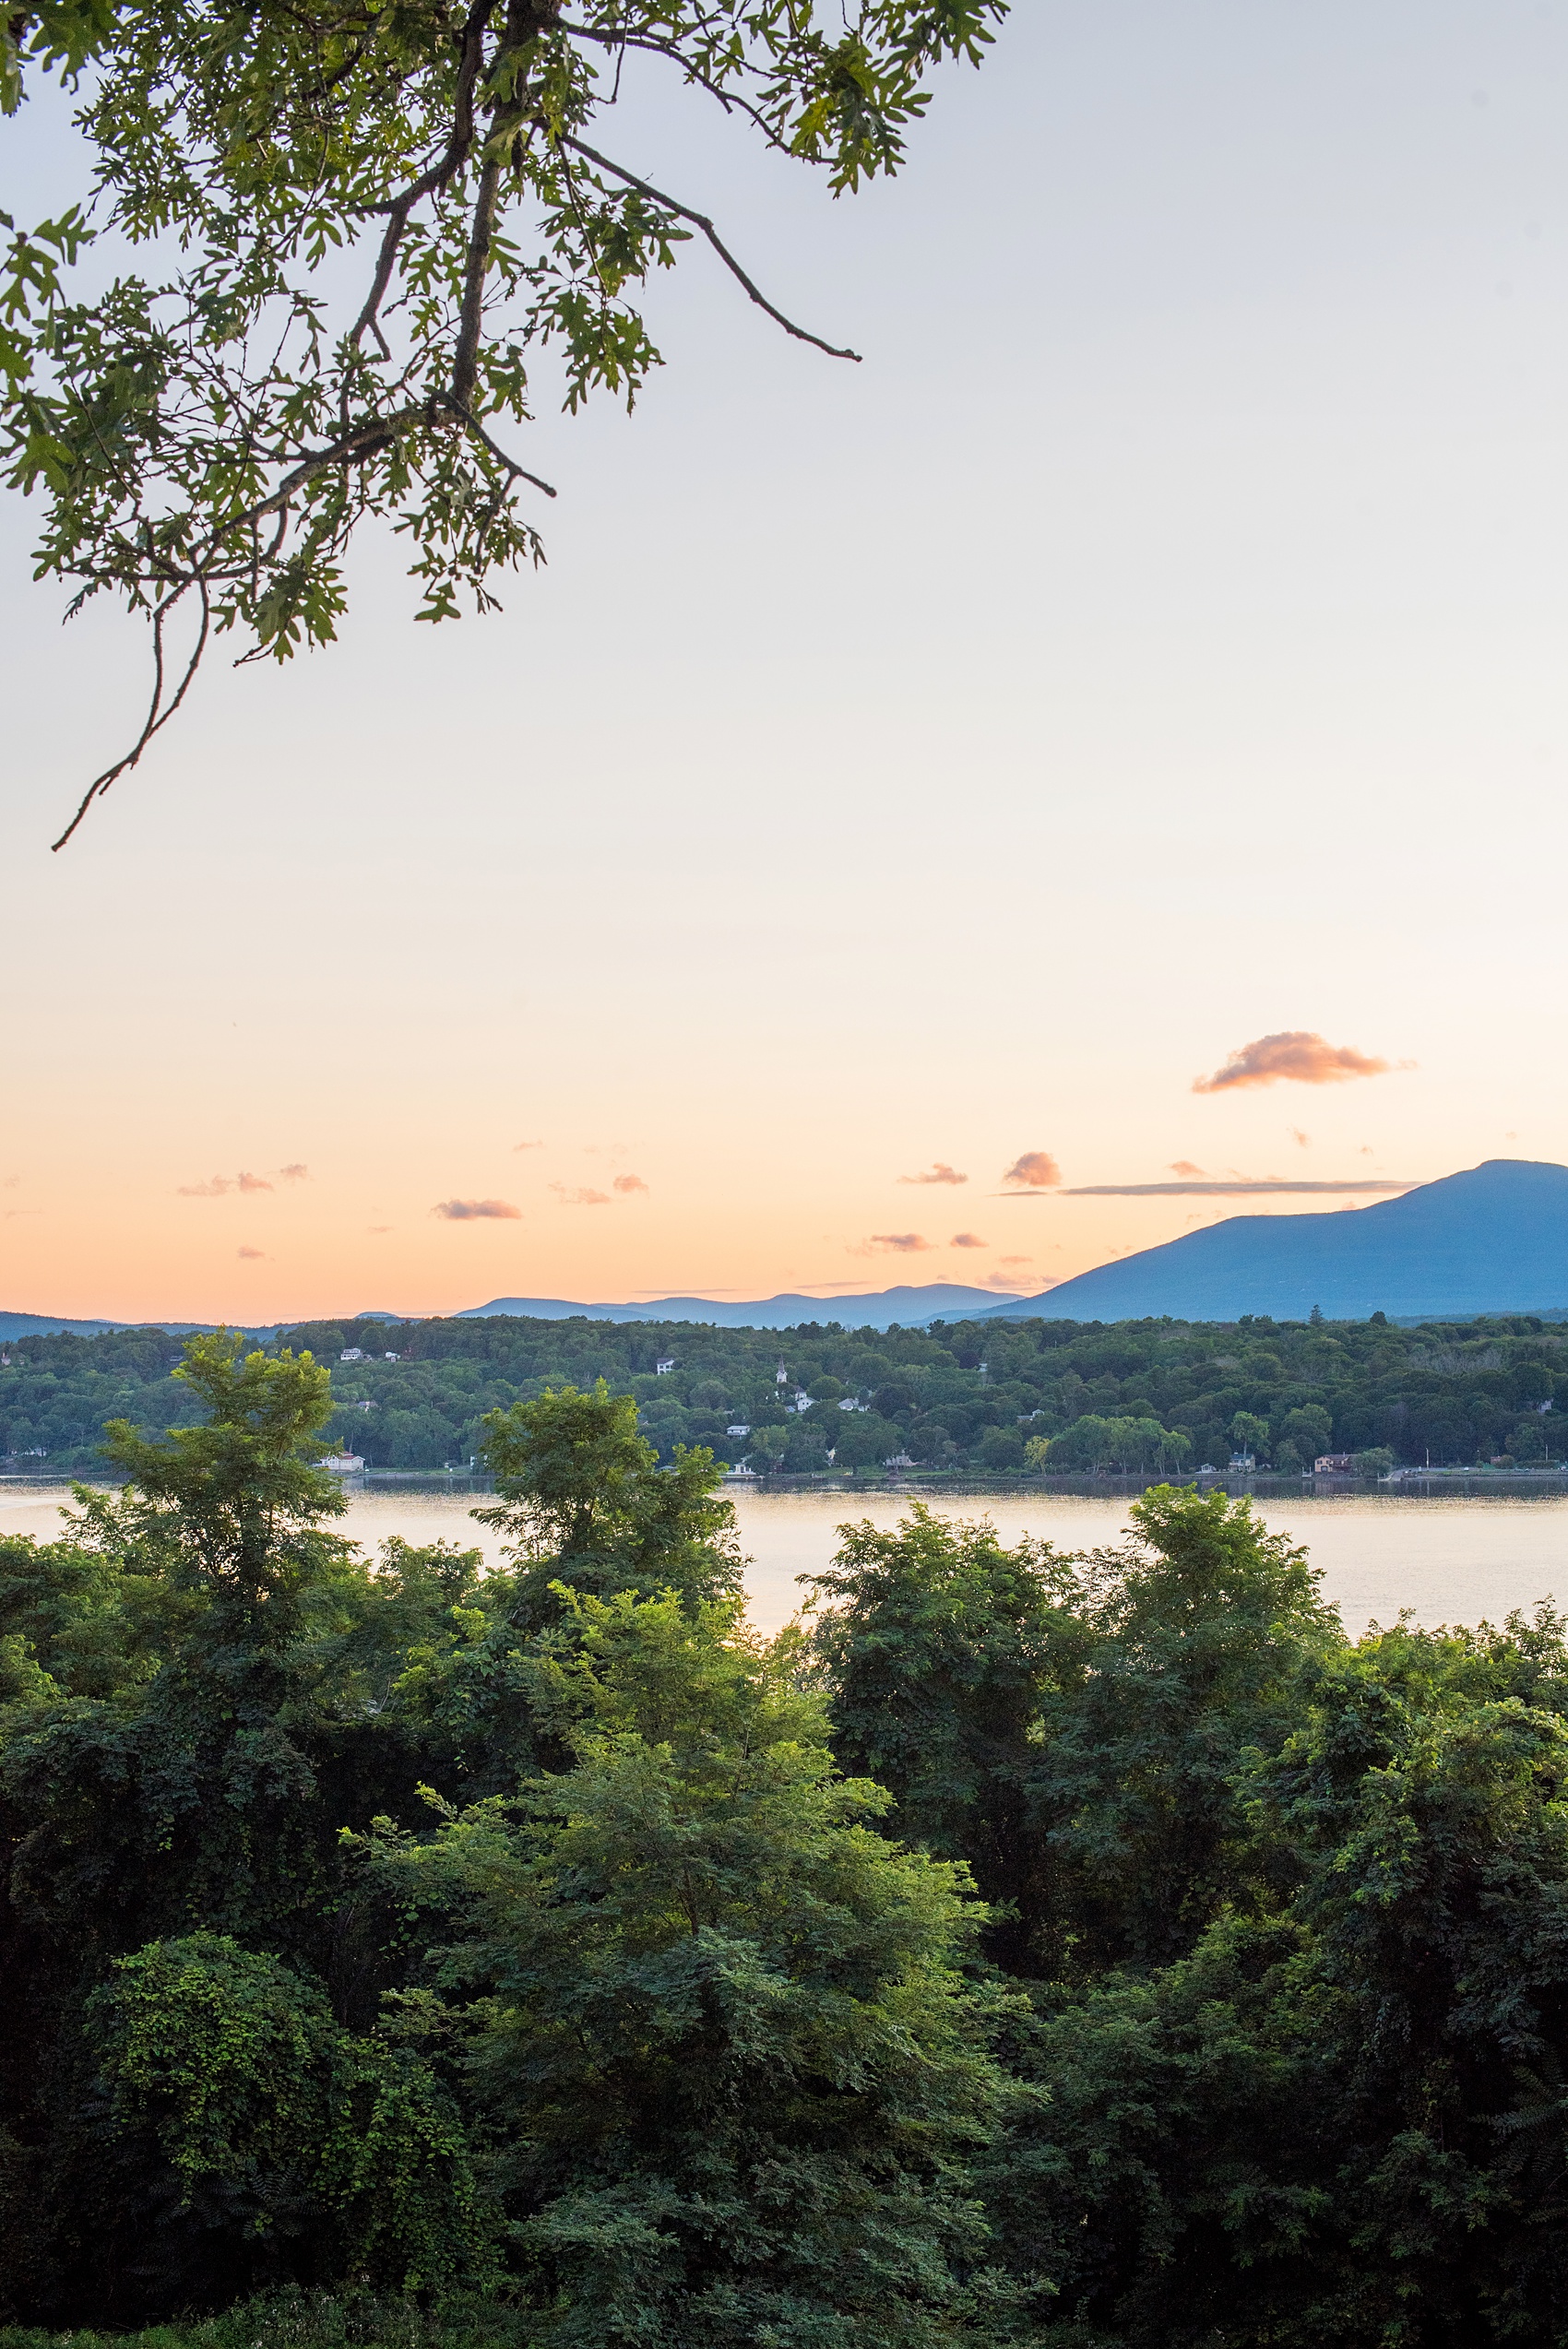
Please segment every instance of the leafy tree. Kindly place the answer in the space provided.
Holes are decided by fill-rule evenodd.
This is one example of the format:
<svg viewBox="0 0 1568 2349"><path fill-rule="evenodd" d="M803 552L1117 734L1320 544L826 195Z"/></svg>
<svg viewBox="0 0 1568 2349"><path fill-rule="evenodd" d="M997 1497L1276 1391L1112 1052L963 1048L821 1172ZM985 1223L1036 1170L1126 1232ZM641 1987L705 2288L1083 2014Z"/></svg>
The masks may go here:
<svg viewBox="0 0 1568 2349"><path fill-rule="evenodd" d="M124 1957L88 2003L88 2026L122 2127L147 2129L170 2173L171 2196L194 2237L208 2237L209 2284L231 2296L264 2283L330 2281L349 2271L383 2288L412 2293L490 2280L494 2271L487 2219L471 2175L466 2135L426 2068L387 2038L356 2037L335 2024L322 1989L274 1958L247 1952L228 1937L201 1933Z"/></svg>
<svg viewBox="0 0 1568 2349"><path fill-rule="evenodd" d="M697 204L659 189L594 144L628 56L653 58L783 156L821 167L836 194L897 169L932 69L956 57L979 64L1004 0L958 0L931 11L871 0L849 21L810 6L589 1L568 20L543 0L416 0L390 8L350 0L232 14L212 0L52 0L0 22L0 101L13 113L30 86L51 77L83 93L75 120L91 152L90 196L14 237L5 263L6 445L14 482L47 500L39 570L73 583L76 607L105 591L151 618L159 658L153 705L134 748L89 789L76 821L178 706L213 629L278 660L333 636L346 599L342 562L358 524L388 518L409 544L425 620L493 606L493 573L542 553L518 492L553 493L503 445L507 427L526 421L540 358L554 356L572 410L600 388L631 403L659 358L636 303L645 280L697 235L785 331L837 357L855 357L791 322L757 288ZM85 298L72 289L82 250L108 231L169 256ZM194 649L178 661L164 636L180 606L191 612Z"/></svg>
<svg viewBox="0 0 1568 2349"><path fill-rule="evenodd" d="M983 2233L962 2181L963 2153L989 2130L998 2086L984 2047L985 2012L961 1965L980 1917L959 1869L898 1849L873 1828L888 1797L834 1771L822 1703L796 1685L791 1641L766 1649L743 1631L736 1604L626 1596L572 1600L579 1653L559 1670L563 1702L577 1710L572 1770L529 1785L521 1804L488 1804L456 1814L433 1844L381 1841L379 1868L398 1897L434 1904L443 1919L438 1987L474 2023L469 2079L497 2150L495 2173L551 2341L741 2349L742 2343L944 2344L961 2331Z"/></svg>
<svg viewBox="0 0 1568 2349"><path fill-rule="evenodd" d="M1337 1619L1322 1600L1304 1550L1264 1526L1246 1500L1160 1486L1132 1503L1129 1541L1094 1560L1082 1612L1090 1641L1083 1677L1051 1700L1027 1783L1032 1819L1056 1860L1054 1940L1040 1944L1052 1967L1164 1963L1191 1948L1209 1921L1228 1907L1245 1912L1268 1900L1279 1856L1256 1835L1236 1784L1246 1753L1277 1749L1290 1731L1301 1673L1344 1641Z"/></svg>
<svg viewBox="0 0 1568 2349"><path fill-rule="evenodd" d="M521 1572L512 1620L525 1628L550 1619L559 1611L558 1589L564 1585L604 1595L633 1589L649 1593L676 1584L695 1600L738 1590L741 1569L731 1507L715 1492L718 1475L710 1451L678 1447L671 1466L661 1470L656 1452L637 1431L637 1408L629 1397L612 1395L602 1378L588 1394L567 1385L486 1418L486 1455L496 1475L500 1502L474 1513L481 1522L510 1534Z"/></svg>
<svg viewBox="0 0 1568 2349"><path fill-rule="evenodd" d="M1294 1446L1302 1465L1309 1465L1332 1448L1333 1426L1331 1414L1323 1406L1308 1405L1295 1407L1285 1414L1277 1423L1279 1438Z"/></svg>
<svg viewBox="0 0 1568 2349"><path fill-rule="evenodd" d="M1240 1410L1232 1418L1229 1430L1230 1439L1237 1452L1263 1458L1266 1455L1270 1436L1269 1421L1254 1414Z"/></svg>
<svg viewBox="0 0 1568 2349"><path fill-rule="evenodd" d="M941 1857L968 1860L987 1900L1000 1905L991 1945L1023 1971L1047 1902L1051 1857L1030 1826L1027 1787L1035 1765L1047 1693L1079 1679L1089 1642L1068 1610L1077 1582L1072 1564L1040 1543L1003 1549L991 1524L948 1524L918 1502L897 1529L846 1524L832 1570L813 1580L817 1596L833 1602L814 1630L814 1648L832 1692L837 1750L845 1769L873 1778L895 1795L894 1830Z"/></svg>

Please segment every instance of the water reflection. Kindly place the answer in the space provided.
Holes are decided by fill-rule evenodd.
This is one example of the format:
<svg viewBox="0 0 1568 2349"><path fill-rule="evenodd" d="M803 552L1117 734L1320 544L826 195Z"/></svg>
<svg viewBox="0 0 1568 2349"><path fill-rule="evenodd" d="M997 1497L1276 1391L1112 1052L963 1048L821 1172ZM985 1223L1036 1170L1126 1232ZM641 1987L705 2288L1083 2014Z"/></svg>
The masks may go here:
<svg viewBox="0 0 1568 2349"><path fill-rule="evenodd" d="M1258 1494L1257 1506L1268 1524L1306 1545L1352 1632L1408 1608L1424 1624L1498 1619L1511 1608L1551 1598L1568 1606L1568 1494L1553 1491L1475 1496L1305 1492ZM798 1575L822 1571L833 1554L837 1524L852 1518L892 1526L909 1504L907 1493L837 1491L763 1492L733 1489L756 1620L768 1631L784 1622L802 1602ZM1026 1532L1074 1551L1114 1541L1126 1525L1130 1494L1051 1491L940 1495L928 1503L944 1519L988 1516L1009 1543ZM371 1548L393 1534L416 1543L445 1538L499 1556L499 1537L471 1521L472 1493L373 1486L351 1492L343 1531ZM65 1487L9 1486L0 1489L0 1533L53 1537L69 1494Z"/></svg>

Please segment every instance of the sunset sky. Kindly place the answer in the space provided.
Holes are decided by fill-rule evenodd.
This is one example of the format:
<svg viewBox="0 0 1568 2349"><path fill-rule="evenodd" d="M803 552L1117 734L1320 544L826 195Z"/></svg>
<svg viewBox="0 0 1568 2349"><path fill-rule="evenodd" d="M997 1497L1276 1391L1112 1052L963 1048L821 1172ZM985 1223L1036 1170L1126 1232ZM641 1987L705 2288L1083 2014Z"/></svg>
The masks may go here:
<svg viewBox="0 0 1568 2349"><path fill-rule="evenodd" d="M60 629L61 595L29 580L32 511L9 500L0 577L8 655L0 1307L64 1314L262 1319L374 1308L436 1313L502 1295L766 1294L951 1279L1024 1292L1234 1212L1333 1212L1494 1156L1567 1159L1560 913L1568 870L1564 635L1568 619L1568 0L1323 0L1312 9L1213 0L1026 0L983 70L944 81L902 180L840 203L673 92L636 85L621 109L618 152L708 212L787 309L866 354L855 369L784 338L700 255L652 291L647 311L669 363L636 412L560 419L547 387L524 460L556 483L545 571L505 583L503 617L420 629L392 541L364 547L342 643L282 672L210 664L189 711L58 857L47 848L84 784L134 730L146 693L144 641L107 608ZM68 194L69 153L43 108L8 139L7 207L29 217ZM1168 1186L1266 1179L1369 1188L1230 1196Z"/></svg>

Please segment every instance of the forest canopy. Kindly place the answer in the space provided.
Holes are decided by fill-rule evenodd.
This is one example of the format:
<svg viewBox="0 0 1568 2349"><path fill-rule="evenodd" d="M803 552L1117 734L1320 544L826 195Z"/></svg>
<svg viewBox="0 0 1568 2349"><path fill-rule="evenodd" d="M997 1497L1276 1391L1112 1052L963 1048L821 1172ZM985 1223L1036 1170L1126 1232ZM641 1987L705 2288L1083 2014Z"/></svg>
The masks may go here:
<svg viewBox="0 0 1568 2349"><path fill-rule="evenodd" d="M0 1540L0 1917L10 2027L0 2043L0 2318L8 2349L152 2327L146 2349L329 2349L350 2341L435 2349L1183 2349L1554 2343L1568 2338L1563 2073L1568 2055L1568 1644L1550 1609L1470 1629L1344 1631L1305 1553L1225 1494L1158 1487L1132 1504L1126 1538L1085 1557L912 1510L897 1526L849 1523L803 1617L770 1641L747 1626L731 1514L700 1452L663 1466L609 1389L553 1389L497 1421L499 1566L457 1545L390 1542L371 1560L332 1531L341 1496L311 1462L331 1399L311 1358L202 1336L180 1366L207 1417L164 1439L113 1430L123 1489L82 1493L58 1541Z"/></svg>
<svg viewBox="0 0 1568 2349"><path fill-rule="evenodd" d="M266 1342L308 1348L330 1369L333 1408L326 1434L377 1468L432 1471L484 1455L486 1415L564 1382L590 1388L599 1377L636 1402L639 1430L668 1462L678 1444L709 1446L721 1460L800 1475L866 1468L902 1455L925 1469L973 1473L1189 1473L1206 1465L1224 1469L1235 1449L1286 1475L1328 1452L1387 1456L1371 1465L1460 1465L1503 1457L1531 1466L1568 1456L1553 1402L1568 1393L1568 1332L1537 1315L1402 1329L1384 1321L1187 1324L1160 1320L1096 1325L1028 1319L878 1331L826 1323L779 1332L680 1324L488 1319L305 1323ZM181 1355L178 1337L140 1331L13 1339L0 1348L0 1450L11 1469L91 1470L105 1420L125 1416L148 1433L198 1414L199 1398L171 1375Z"/></svg>

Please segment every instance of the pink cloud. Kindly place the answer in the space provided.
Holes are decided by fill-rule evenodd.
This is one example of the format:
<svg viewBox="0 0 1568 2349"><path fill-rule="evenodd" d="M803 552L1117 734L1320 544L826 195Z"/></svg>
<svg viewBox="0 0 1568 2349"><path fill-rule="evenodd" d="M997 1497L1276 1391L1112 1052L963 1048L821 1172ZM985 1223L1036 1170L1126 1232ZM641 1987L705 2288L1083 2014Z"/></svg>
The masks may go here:
<svg viewBox="0 0 1568 2349"><path fill-rule="evenodd" d="M431 1212L434 1216L447 1220L521 1219L521 1211L516 1204L496 1199L454 1199L437 1204Z"/></svg>
<svg viewBox="0 0 1568 2349"><path fill-rule="evenodd" d="M612 1186L614 1192L624 1196L648 1192L648 1186L642 1179L634 1174L626 1174L614 1177Z"/></svg>
<svg viewBox="0 0 1568 2349"><path fill-rule="evenodd" d="M307 1166L298 1161L277 1169L279 1179L291 1182L309 1180L309 1171Z"/></svg>
<svg viewBox="0 0 1568 2349"><path fill-rule="evenodd" d="M611 1203L610 1194L586 1186L573 1189L557 1182L549 1187L555 1192L561 1204L588 1206Z"/></svg>
<svg viewBox="0 0 1568 2349"><path fill-rule="evenodd" d="M1058 1164L1049 1153L1038 1150L1022 1154L1003 1176L1003 1181L1030 1189L1049 1189L1060 1184L1062 1179Z"/></svg>
<svg viewBox="0 0 1568 2349"><path fill-rule="evenodd" d="M930 1169L912 1176L902 1176L897 1179L900 1184L920 1186L939 1185L961 1185L968 1180L968 1175L943 1162L934 1162Z"/></svg>
<svg viewBox="0 0 1568 2349"><path fill-rule="evenodd" d="M1395 1063L1346 1046L1333 1047L1323 1036L1312 1031L1281 1031L1257 1038L1234 1051L1224 1066L1208 1077L1194 1078L1192 1090L1203 1094L1285 1081L1313 1085L1337 1083L1389 1072Z"/></svg>
<svg viewBox="0 0 1568 2349"><path fill-rule="evenodd" d="M1203 1176L1205 1170L1201 1167L1187 1159L1180 1159L1170 1163L1170 1170L1180 1177L1188 1178L1198 1178Z"/></svg>
<svg viewBox="0 0 1568 2349"><path fill-rule="evenodd" d="M264 1252L254 1248L242 1246L237 1251L238 1257L243 1260L264 1260Z"/></svg>
<svg viewBox="0 0 1568 2349"><path fill-rule="evenodd" d="M978 1236L968 1232L962 1232L954 1236L949 1244L955 1248L969 1250L985 1248L990 1245Z"/></svg>
<svg viewBox="0 0 1568 2349"><path fill-rule="evenodd" d="M869 1250L885 1252L909 1253L929 1252L932 1244L922 1236L915 1233L872 1235L868 1243Z"/></svg>

